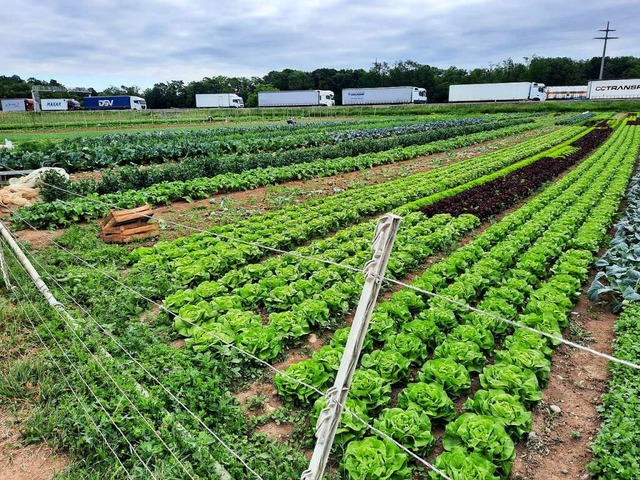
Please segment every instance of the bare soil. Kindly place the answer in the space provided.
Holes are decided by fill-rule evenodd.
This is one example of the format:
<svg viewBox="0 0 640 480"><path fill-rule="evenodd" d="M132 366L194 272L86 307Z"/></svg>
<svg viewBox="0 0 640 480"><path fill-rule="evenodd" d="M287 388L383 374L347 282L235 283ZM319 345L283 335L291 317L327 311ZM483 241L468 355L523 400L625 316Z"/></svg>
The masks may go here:
<svg viewBox="0 0 640 480"><path fill-rule="evenodd" d="M24 414L16 413L11 413L4 408L0 408L0 480L49 480L57 473L64 471L70 462L69 458L55 451L45 444L23 446L22 437L19 432L20 424L20 418L24 418Z"/></svg>

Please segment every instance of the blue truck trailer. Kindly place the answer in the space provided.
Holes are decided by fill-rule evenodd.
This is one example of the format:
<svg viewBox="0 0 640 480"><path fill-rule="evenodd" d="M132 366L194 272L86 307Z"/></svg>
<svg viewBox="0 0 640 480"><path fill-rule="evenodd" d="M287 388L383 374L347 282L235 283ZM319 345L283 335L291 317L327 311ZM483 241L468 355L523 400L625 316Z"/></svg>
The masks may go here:
<svg viewBox="0 0 640 480"><path fill-rule="evenodd" d="M145 100L143 98L135 96L97 96L95 97L85 97L84 104L86 110L146 110L147 108Z"/></svg>

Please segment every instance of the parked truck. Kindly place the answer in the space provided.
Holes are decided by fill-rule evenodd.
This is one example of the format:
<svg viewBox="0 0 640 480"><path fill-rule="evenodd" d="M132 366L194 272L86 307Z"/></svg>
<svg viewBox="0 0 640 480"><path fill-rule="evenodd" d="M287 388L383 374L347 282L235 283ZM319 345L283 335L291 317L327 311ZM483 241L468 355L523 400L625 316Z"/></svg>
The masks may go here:
<svg viewBox="0 0 640 480"><path fill-rule="evenodd" d="M335 106L334 93L329 90L308 90L300 91L270 91L258 92L258 103L259 107L283 107L306 106Z"/></svg>
<svg viewBox="0 0 640 480"><path fill-rule="evenodd" d="M242 98L235 94L224 93L224 94L195 94L196 106L198 108L244 108L244 103Z"/></svg>
<svg viewBox="0 0 640 480"><path fill-rule="evenodd" d="M426 89L412 86L402 86L398 87L360 88L348 88L342 90L342 105L365 105L398 104L427 103L427 98Z"/></svg>
<svg viewBox="0 0 640 480"><path fill-rule="evenodd" d="M71 99L42 99L40 102L40 107L42 111L58 111L77 110L81 109L81 105L77 100Z"/></svg>
<svg viewBox="0 0 640 480"><path fill-rule="evenodd" d="M531 82L511 82L507 83L468 84L460 85L451 85L449 88L449 102L486 102L509 101L522 101L527 100L538 101L542 101L546 100L545 85L541 83Z"/></svg>
<svg viewBox="0 0 640 480"><path fill-rule="evenodd" d="M588 82L588 98L591 100L606 99L627 99L640 98L640 79L626 79L624 80L596 80Z"/></svg>
<svg viewBox="0 0 640 480"><path fill-rule="evenodd" d="M585 86L546 86L546 96L547 100L584 100L588 98L588 86L584 85Z"/></svg>
<svg viewBox="0 0 640 480"><path fill-rule="evenodd" d="M147 106L145 101L143 98L136 96L98 96L94 97L84 97L84 105L86 110L146 110Z"/></svg>
<svg viewBox="0 0 640 480"><path fill-rule="evenodd" d="M1 99L0 103L2 111L9 112L18 112L33 111L35 110L34 105L35 105L33 99L20 98L18 99Z"/></svg>

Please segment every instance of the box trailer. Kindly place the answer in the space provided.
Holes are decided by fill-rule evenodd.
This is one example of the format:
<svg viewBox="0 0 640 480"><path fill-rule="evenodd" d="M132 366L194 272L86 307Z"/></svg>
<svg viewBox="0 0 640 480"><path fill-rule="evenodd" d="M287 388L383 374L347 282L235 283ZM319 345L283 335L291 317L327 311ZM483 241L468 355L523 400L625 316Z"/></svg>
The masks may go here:
<svg viewBox="0 0 640 480"><path fill-rule="evenodd" d="M327 90L306 90L304 91L272 91L258 92L258 103L259 107L283 107L306 106L335 106L334 92Z"/></svg>
<svg viewBox="0 0 640 480"><path fill-rule="evenodd" d="M33 99L18 98L20 99L2 99L0 102L1 110L7 112L15 112L34 111L34 103Z"/></svg>
<svg viewBox="0 0 640 480"><path fill-rule="evenodd" d="M94 97L84 97L84 105L86 110L147 110L146 101L142 98L137 96L98 96Z"/></svg>
<svg viewBox="0 0 640 480"><path fill-rule="evenodd" d="M584 100L588 98L588 86L584 85L585 86L546 86L546 96L547 100Z"/></svg>
<svg viewBox="0 0 640 480"><path fill-rule="evenodd" d="M624 80L596 80L588 82L588 98L592 100L603 99L627 99L640 98L640 79L626 79Z"/></svg>
<svg viewBox="0 0 640 480"><path fill-rule="evenodd" d="M427 96L426 89L412 86L403 86L399 87L360 88L348 88L342 90L342 105L367 105L390 104L400 104L423 103L427 103Z"/></svg>
<svg viewBox="0 0 640 480"><path fill-rule="evenodd" d="M244 103L242 98L235 94L224 93L224 94L195 94L196 108L244 108Z"/></svg>
<svg viewBox="0 0 640 480"><path fill-rule="evenodd" d="M470 84L458 85L451 85L449 88L449 102L486 102L509 101L522 101L526 100L539 101L546 100L545 85L541 83L531 82L510 82L508 83Z"/></svg>
<svg viewBox="0 0 640 480"><path fill-rule="evenodd" d="M42 99L40 102L40 106L42 111L57 111L78 110L82 107L79 102L73 99Z"/></svg>

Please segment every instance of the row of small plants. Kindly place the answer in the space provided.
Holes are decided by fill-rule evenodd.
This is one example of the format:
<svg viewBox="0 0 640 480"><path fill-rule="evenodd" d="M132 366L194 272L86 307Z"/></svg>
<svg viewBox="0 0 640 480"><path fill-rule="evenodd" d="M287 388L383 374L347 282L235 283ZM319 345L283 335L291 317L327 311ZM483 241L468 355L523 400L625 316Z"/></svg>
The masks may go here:
<svg viewBox="0 0 640 480"><path fill-rule="evenodd" d="M214 161L222 156L229 155L233 157L244 155L281 152L290 150L303 149L331 158L358 153L368 145L360 141L350 140L346 137L337 137L341 130L339 126L337 130L325 130L306 132L301 129L291 130L288 135L245 136L238 139L230 139L220 138L215 130L192 131L187 135L148 136L144 134L130 135L126 139L121 137L115 142L97 137L80 143L71 141L53 145L47 149L34 151L25 151L21 149L0 153L0 160L11 168L21 169L48 166L63 167L68 173L126 165L146 165L176 161L185 158L211 157ZM369 138L383 140L391 136L415 135L422 132L449 127L484 122L483 118L464 118L442 121L437 120L422 122L406 126L368 129L360 127L363 131L372 132ZM377 140L374 144L385 145ZM363 140L367 140L367 135L363 134Z"/></svg>
<svg viewBox="0 0 640 480"><path fill-rule="evenodd" d="M343 192L339 194L288 207L243 221L212 229L210 233L195 234L172 242L160 242L151 248L141 248L134 252L135 268L145 272L152 272L152 277L168 279L168 288L176 289L209 279L217 279L228 271L247 263L253 263L268 253L252 245L240 244L215 236L215 234L229 236L240 241L255 242L274 248L291 249L309 240L322 236L351 224L360 222L366 218L435 194L446 195L452 187L471 188L474 182L483 183L483 177L506 167L510 168L523 159L527 162L535 160L535 154L586 131L579 127L564 127L564 129L524 143L481 157L384 183ZM154 287L162 297L169 293L156 283Z"/></svg>
<svg viewBox="0 0 640 480"><path fill-rule="evenodd" d="M420 210L427 215L432 215L436 213L449 213L453 215L468 213L475 215L483 221L491 217L496 210L503 209L538 190L542 185L582 159L590 152L602 144L611 135L611 128L599 128L591 131L570 144L574 150L560 156L547 156L533 163L484 184L480 187L465 191L424 207Z"/></svg>
<svg viewBox="0 0 640 480"><path fill-rule="evenodd" d="M445 451L434 464L452 478L504 479L509 473L515 453L513 441L531 428L531 416L523 409L540 401L540 388L548 379L552 341L520 329L503 341L503 350L495 351L493 365L485 366L487 352L492 352L495 339L508 334L508 326L498 320L474 313L441 299L433 299L402 289L375 309L360 370L356 372L347 406L351 411L370 419L378 416L373 425L425 456L434 443L429 423L446 424L443 446ZM463 247L413 282L416 287L443 295L465 304L477 304L478 308L557 335L564 325L597 249L616 210L632 168L640 141L626 130L575 171L510 216L485 231L477 240ZM410 478L407 455L388 442L372 437L348 442L365 434L361 423L348 415L342 421L340 441L347 443L342 466L350 478ZM341 352L330 354L329 349L342 349L347 334L337 331L330 345L313 354L315 358L290 366L286 374L323 390L330 386ZM310 404L317 397L316 392L278 375L274 383L285 400ZM469 372L479 372L482 389L465 403L466 413L459 416L451 398L468 392L471 384ZM415 383L409 383L400 393L395 408L389 405L392 384L406 384L410 365L422 367ZM325 358L335 359L328 366ZM323 406L320 398L316 411Z"/></svg>
<svg viewBox="0 0 640 480"><path fill-rule="evenodd" d="M640 360L639 340L640 336L640 308L637 303L640 298L638 294L640 247L638 230L640 209L640 174L636 174L627 193L625 215L615 226L616 231L609 248L595 264L600 269L589 290L589 298L594 301L606 299L610 301L614 312L623 310L614 327L616 337L613 344L613 356L636 363ZM637 440L640 436L640 375L638 371L623 365L611 364L607 393L603 395L603 402L598 408L602 422L598 436L591 446L595 457L588 467L591 474L602 479L630 480L637 478L640 471L639 457L640 453Z"/></svg>
<svg viewBox="0 0 640 480"><path fill-rule="evenodd" d="M407 160L420 156L449 150L524 131L530 129L530 125L521 125L491 131L478 133L447 140L434 142L426 145L394 149L390 151L331 160L299 164L285 167L257 168L240 174L229 173L209 178L199 178L191 181L162 183L142 190L134 190L100 196L91 194L86 198L73 198L37 204L21 208L13 218L16 228L24 228L21 218L38 228L49 228L64 227L82 221L103 217L108 214L110 208L132 208L146 204L154 206L168 204L173 201L203 199L215 194L251 189L292 180L315 178ZM559 135L570 134L565 126ZM551 145L541 143L546 149ZM65 188L64 184L57 188Z"/></svg>
<svg viewBox="0 0 640 480"><path fill-rule="evenodd" d="M162 182L186 181L203 177L212 177L228 173L242 173L256 168L279 167L339 158L352 157L362 154L380 152L413 145L419 145L478 132L491 130L524 123L531 123L530 119L511 119L488 122L484 119L471 118L455 120L423 123L416 125L408 125L406 134L398 126L394 129L376 129L395 134L378 138L346 140L336 143L327 138L314 144L308 142L303 138L295 143L283 144L281 148L274 150L264 148L245 153L239 152L232 154L214 151L188 157L180 157L181 161L146 167L126 166L103 171L99 180L81 180L67 183L66 189L84 195L89 193L108 194L122 191L146 188ZM45 191L46 196L56 198L67 198L59 191Z"/></svg>
<svg viewBox="0 0 640 480"><path fill-rule="evenodd" d="M223 341L235 344L264 360L274 361L285 348L297 344L308 332L337 325L357 300L362 284L362 274L336 266L299 258L293 254L276 257L229 272L219 280L202 282L196 288L175 292L164 301L165 307L178 314L173 327L183 336L190 337L188 343L199 352ZM478 220L469 214L455 219L448 215L441 215L428 219L418 213L406 217L406 224L402 225L395 243L396 257L389 267L392 276L404 276L423 262L427 257L452 245L460 238L478 224ZM296 251L302 255L316 255L349 265L362 265L370 255L371 247L369 239L375 228L375 222L369 222L340 232L329 239L317 241Z"/></svg>

